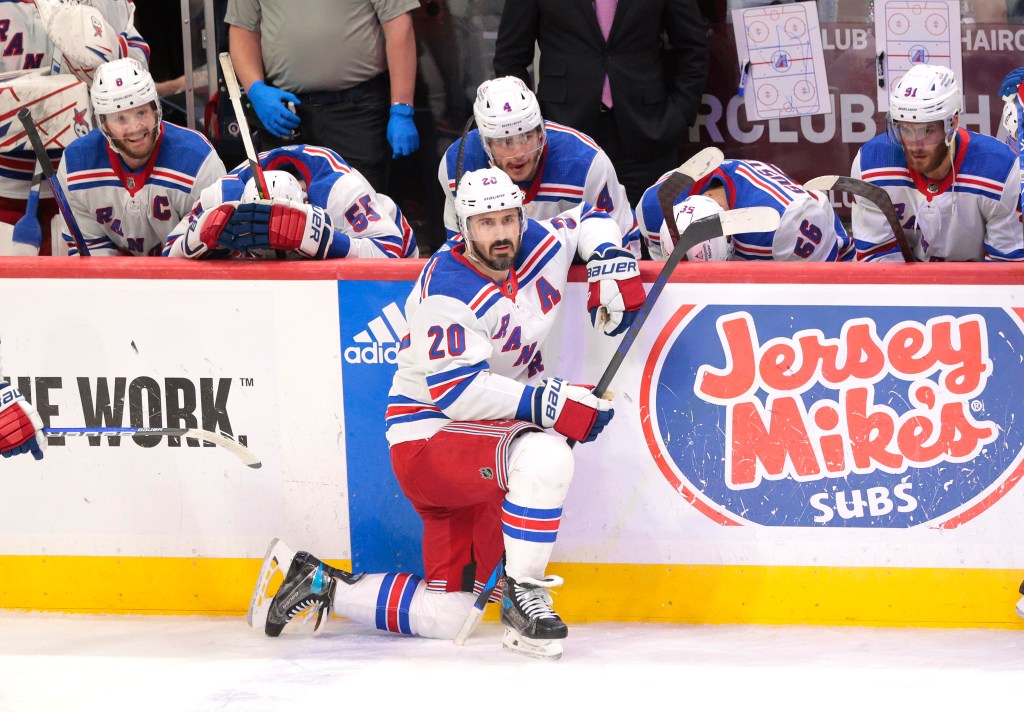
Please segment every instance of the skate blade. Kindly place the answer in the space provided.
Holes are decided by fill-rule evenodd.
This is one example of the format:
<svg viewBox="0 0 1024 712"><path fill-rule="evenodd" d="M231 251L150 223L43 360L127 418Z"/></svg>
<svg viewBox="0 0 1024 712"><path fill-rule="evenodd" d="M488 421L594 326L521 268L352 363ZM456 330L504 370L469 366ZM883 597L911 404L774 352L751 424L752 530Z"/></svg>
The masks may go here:
<svg viewBox="0 0 1024 712"><path fill-rule="evenodd" d="M1016 603L1016 613L1020 618L1024 619L1024 596Z"/></svg>
<svg viewBox="0 0 1024 712"><path fill-rule="evenodd" d="M557 660L561 658L563 651L562 643L556 640L541 640L525 638L512 629L506 628L503 638L503 648L507 651L537 659L552 660Z"/></svg>
<svg viewBox="0 0 1024 712"><path fill-rule="evenodd" d="M276 573L280 572L282 581L287 572L296 553L276 537L271 541L261 567L258 578L247 613L247 622L250 627L263 631L265 626L273 596L269 589Z"/></svg>

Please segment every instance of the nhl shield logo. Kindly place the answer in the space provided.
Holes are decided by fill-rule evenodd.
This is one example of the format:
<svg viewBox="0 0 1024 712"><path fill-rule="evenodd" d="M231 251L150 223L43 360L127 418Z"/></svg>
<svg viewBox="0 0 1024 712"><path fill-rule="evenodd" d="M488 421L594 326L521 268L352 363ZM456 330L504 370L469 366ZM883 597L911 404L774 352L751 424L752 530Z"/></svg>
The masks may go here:
<svg viewBox="0 0 1024 712"><path fill-rule="evenodd" d="M646 441L661 471L677 492L705 515L726 526L752 523L767 526L903 528L921 525L954 528L991 507L1024 476L1024 379L1020 379L1024 337L1024 310L985 307L717 306L682 306L663 328L644 370L641 415Z"/></svg>

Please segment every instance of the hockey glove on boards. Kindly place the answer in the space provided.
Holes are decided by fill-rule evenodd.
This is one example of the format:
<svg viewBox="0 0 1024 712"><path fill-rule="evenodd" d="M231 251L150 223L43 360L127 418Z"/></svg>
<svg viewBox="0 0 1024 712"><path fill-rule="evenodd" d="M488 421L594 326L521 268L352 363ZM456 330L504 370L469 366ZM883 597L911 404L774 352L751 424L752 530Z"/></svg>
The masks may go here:
<svg viewBox="0 0 1024 712"><path fill-rule="evenodd" d="M587 263L587 270L589 286L588 307L592 324L596 328L602 328L606 335L615 336L625 331L633 321L646 296L635 257L625 249L608 245L593 254Z"/></svg>
<svg viewBox="0 0 1024 712"><path fill-rule="evenodd" d="M419 149L419 136L413 120L414 107L404 104L394 104L390 110L390 116L387 128L387 139L393 150L393 158L409 155Z"/></svg>
<svg viewBox="0 0 1024 712"><path fill-rule="evenodd" d="M560 378L544 379L537 387L526 386L516 418L533 422L544 428L552 428L557 432L578 442L592 442L614 416L613 402L599 398L586 387L572 384Z"/></svg>
<svg viewBox="0 0 1024 712"><path fill-rule="evenodd" d="M248 203L228 202L205 212L190 225L184 236L184 257L199 258L208 250L218 248L245 253L255 250L272 250L295 251L308 258L322 259L329 256L343 256L331 250L335 235L331 218L321 207L275 199Z"/></svg>
<svg viewBox="0 0 1024 712"><path fill-rule="evenodd" d="M0 454L5 458L24 453L31 452L36 460L42 460L47 438L41 431L43 426L41 419L33 406L23 397L21 393L6 382L0 382Z"/></svg>
<svg viewBox="0 0 1024 712"><path fill-rule="evenodd" d="M288 102L292 102L297 105L301 103L297 97L293 94L268 85L261 80L257 80L245 91L263 126L271 133L280 138L286 138L290 132L297 128L301 122L300 118L284 105Z"/></svg>

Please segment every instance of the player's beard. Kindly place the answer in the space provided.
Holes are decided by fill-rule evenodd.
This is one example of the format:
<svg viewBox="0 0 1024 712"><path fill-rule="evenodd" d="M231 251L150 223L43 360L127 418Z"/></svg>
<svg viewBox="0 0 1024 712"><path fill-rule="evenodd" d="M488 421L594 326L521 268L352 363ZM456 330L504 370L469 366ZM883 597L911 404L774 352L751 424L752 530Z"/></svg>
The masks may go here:
<svg viewBox="0 0 1024 712"><path fill-rule="evenodd" d="M904 147L905 154L907 159L908 167L921 174L940 181L945 175L931 175L938 171L949 156L948 148L943 142L926 150ZM915 156L914 153L920 153L920 156Z"/></svg>
<svg viewBox="0 0 1024 712"><path fill-rule="evenodd" d="M497 272L504 272L510 269L515 262L521 248L522 243L520 239L517 245L512 239L503 239L489 245L487 249L487 254L485 255L479 246L473 245L473 254L480 263L490 270ZM503 247L505 246L511 247L512 249L502 254L495 255L494 251L496 247Z"/></svg>
<svg viewBox="0 0 1024 712"><path fill-rule="evenodd" d="M130 159L138 161L144 161L149 159L155 148L159 125L145 132L146 140L144 142L133 145L127 144L124 139L111 139L115 149L124 156Z"/></svg>

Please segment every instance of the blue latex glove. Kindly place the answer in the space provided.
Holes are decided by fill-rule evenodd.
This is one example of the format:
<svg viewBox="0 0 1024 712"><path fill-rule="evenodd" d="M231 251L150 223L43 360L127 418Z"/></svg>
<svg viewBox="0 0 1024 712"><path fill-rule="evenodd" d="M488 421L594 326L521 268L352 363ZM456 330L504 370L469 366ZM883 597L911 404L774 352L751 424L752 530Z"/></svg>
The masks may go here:
<svg viewBox="0 0 1024 712"><path fill-rule="evenodd" d="M387 131L387 139L393 150L393 158L408 155L416 151L419 147L419 137L413 119L414 111L413 107L403 104L396 104L391 107Z"/></svg>
<svg viewBox="0 0 1024 712"><path fill-rule="evenodd" d="M290 101L297 105L301 103L297 97L290 93L267 85L263 81L259 80L252 84L246 93L264 127L274 135L280 138L286 138L290 132L297 128L301 122L300 118L286 107L285 103Z"/></svg>
<svg viewBox="0 0 1024 712"><path fill-rule="evenodd" d="M999 96L1004 99L1008 96L1016 94L1019 85L1024 78L1024 66L1010 71L1003 79L999 92Z"/></svg>
<svg viewBox="0 0 1024 712"><path fill-rule="evenodd" d="M26 213L16 223L13 229L12 240L14 242L31 246L38 250L41 245L43 235L41 227L37 217L37 211L39 199L39 190L31 190L27 202Z"/></svg>

